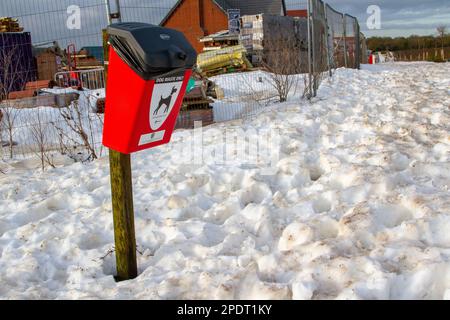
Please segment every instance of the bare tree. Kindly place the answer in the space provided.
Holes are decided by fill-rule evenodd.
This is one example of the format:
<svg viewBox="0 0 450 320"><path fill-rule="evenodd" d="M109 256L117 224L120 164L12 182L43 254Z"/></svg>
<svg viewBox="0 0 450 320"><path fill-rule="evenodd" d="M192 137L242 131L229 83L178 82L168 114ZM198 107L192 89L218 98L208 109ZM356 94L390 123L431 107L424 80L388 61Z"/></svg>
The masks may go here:
<svg viewBox="0 0 450 320"><path fill-rule="evenodd" d="M28 78L30 65L25 67L21 65L22 61L22 52L17 44L9 47L9 50L0 50L0 68L2 71L2 78L0 82L0 109L3 115L2 120L3 121L2 128L7 132L8 138L6 143L1 143L9 147L9 154L10 158L13 158L14 146L13 136L15 131L16 121L19 117L20 109L11 102L8 98L11 92L15 91L17 85L23 85Z"/></svg>
<svg viewBox="0 0 450 320"><path fill-rule="evenodd" d="M31 136L34 143L31 150L33 152L39 157L42 171L44 171L47 164L54 168L54 160L48 147L48 138L47 133L48 125L43 122L42 119L39 108L37 108L35 113L34 113L36 121L33 126L30 127Z"/></svg>
<svg viewBox="0 0 450 320"><path fill-rule="evenodd" d="M91 161L98 158L95 148L94 125L89 113L90 108L84 109L80 107L79 100L74 102L66 108L61 108L60 111L62 122L58 123L53 122L52 124L58 132L60 139L60 149L62 154L66 154L75 161L79 161L79 155L77 151L77 146L83 146L88 153L87 158L81 160L82 162Z"/></svg>
<svg viewBox="0 0 450 320"><path fill-rule="evenodd" d="M270 81L270 85L274 88L278 95L279 102L285 102L291 93L295 93L297 91L300 80L300 74L306 72L307 67L307 58L306 54L303 54L299 43L288 37L281 37L273 37L266 39L265 48L262 59L262 67L268 72L268 76Z"/></svg>
<svg viewBox="0 0 450 320"><path fill-rule="evenodd" d="M446 59L445 58L444 53L444 39L446 35L446 31L447 27L445 25L441 25L437 27L437 31L439 38L440 36L441 42L441 52L442 60Z"/></svg>

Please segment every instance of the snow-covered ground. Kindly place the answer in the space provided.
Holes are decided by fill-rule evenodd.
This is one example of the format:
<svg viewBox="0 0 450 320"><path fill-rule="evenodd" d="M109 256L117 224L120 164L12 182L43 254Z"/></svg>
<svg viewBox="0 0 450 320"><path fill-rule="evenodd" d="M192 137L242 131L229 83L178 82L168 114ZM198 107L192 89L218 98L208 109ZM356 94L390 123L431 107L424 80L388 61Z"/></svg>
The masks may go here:
<svg viewBox="0 0 450 320"><path fill-rule="evenodd" d="M62 143L72 148L83 145L83 139L71 128L69 124L73 126L76 124L81 125L89 137L89 141L100 155L103 150L101 146L101 138L103 123L103 115L96 114L96 103L97 99L105 97L105 93L104 89L79 91L69 88L58 88L54 89L43 89L42 91L55 94L62 94L75 93L79 94L78 100L72 103L71 109L63 109L46 106L42 106L37 108L23 109L12 109L15 111L10 111L13 119L12 134L13 140L16 145L13 150L14 155L13 159L9 160L9 148L0 148L0 159L11 163L18 159L24 159L29 162L39 162L34 157L40 141L44 142L46 151L53 152L51 151L60 150ZM4 129L0 131L0 141L9 141L9 135L6 124L4 124ZM55 152L54 156L58 156L64 159L59 152Z"/></svg>
<svg viewBox="0 0 450 320"><path fill-rule="evenodd" d="M191 141L190 130L176 132L171 145L133 155L134 188L139 275L136 280L114 283L113 275L115 267L110 196L108 159L104 158L87 165L75 164L50 170L44 173L5 166L0 174L0 298L56 298L161 299L180 298L203 299L450 299L450 64L412 63L397 63L378 66L363 66L363 71L339 69L332 81L326 81L321 87L318 98L310 104L305 101L274 106L251 121L218 124L203 130L205 145L219 147L224 143L211 132L219 130L242 129L277 129L282 135L280 158L274 175L264 175L259 167L176 163L182 157L180 144Z"/></svg>
<svg viewBox="0 0 450 320"><path fill-rule="evenodd" d="M248 72L233 74L226 74L210 78L224 91L224 99L220 100L216 100L213 104L214 121L219 122L251 117L258 113L267 106L279 100L279 96L275 87L275 81L271 77L269 73L261 71ZM290 79L292 86L287 99L291 100L303 94L304 86L304 78L307 74L299 74Z"/></svg>

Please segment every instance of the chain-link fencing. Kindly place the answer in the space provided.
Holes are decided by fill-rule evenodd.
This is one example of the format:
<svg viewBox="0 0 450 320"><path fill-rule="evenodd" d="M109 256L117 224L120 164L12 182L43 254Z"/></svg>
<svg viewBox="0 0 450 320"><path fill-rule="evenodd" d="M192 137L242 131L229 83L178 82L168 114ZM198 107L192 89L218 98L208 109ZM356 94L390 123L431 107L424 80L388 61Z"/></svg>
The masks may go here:
<svg viewBox="0 0 450 320"><path fill-rule="evenodd" d="M309 55L309 64L311 67L309 71L309 77L310 89L308 95L312 97L316 96L319 86L325 75L326 70L331 77L333 70L342 67L359 69L361 61L365 63L368 60L362 60L362 50L366 51L365 44L365 40L361 38L360 28L357 18L350 15L339 12L321 0L308 0L307 7L308 14L309 46L310 50Z"/></svg>
<svg viewBox="0 0 450 320"><path fill-rule="evenodd" d="M358 68L363 58L365 42L361 36L357 19L339 12L320 0L297 0L286 2L279 0L249 1L128 0L1 0L0 12L0 23L0 158L6 161L35 156L50 165L54 154L69 155L72 159L83 160L94 159L104 154L101 139L104 107L107 60L104 29L112 22L144 22L181 30L199 54L193 78L196 86L186 95L176 128L192 128L195 121L201 121L206 125L210 123L252 118L269 106L281 102L294 102L317 95L321 80L339 67ZM125 78L123 94L127 94Z"/></svg>

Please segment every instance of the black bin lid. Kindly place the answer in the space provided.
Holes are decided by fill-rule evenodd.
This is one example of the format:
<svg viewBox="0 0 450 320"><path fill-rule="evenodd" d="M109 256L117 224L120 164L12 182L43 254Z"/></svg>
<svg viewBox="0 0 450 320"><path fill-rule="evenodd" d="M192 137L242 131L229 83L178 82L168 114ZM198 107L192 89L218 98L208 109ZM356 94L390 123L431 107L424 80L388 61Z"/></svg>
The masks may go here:
<svg viewBox="0 0 450 320"><path fill-rule="evenodd" d="M144 23L131 22L119 23L110 25L107 30L110 37L110 42L120 57L137 73L145 80L148 80L189 69L195 65L197 56L196 52L189 42L181 32L175 30Z"/></svg>

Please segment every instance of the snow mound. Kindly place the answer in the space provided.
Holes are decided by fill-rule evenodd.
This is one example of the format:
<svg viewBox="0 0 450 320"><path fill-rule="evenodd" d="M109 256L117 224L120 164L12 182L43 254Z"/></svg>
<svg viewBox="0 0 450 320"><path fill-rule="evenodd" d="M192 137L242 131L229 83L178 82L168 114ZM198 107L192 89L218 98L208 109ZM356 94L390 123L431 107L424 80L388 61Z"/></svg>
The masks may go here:
<svg viewBox="0 0 450 320"><path fill-rule="evenodd" d="M450 64L414 63L394 63L376 67L364 66L361 71L340 69L332 80L326 80L312 103L301 101L278 105L250 121L214 125L204 130L205 144L219 146L224 143L209 132L234 128L278 128L282 134L280 158L272 175L263 175L259 166L252 167L177 163L183 156L180 144L191 140L187 131L176 132L171 145L133 155L134 190L139 278L116 284L113 278L115 267L108 159L104 157L88 165L74 164L45 172L17 170L8 166L0 178L0 298L93 299L386 299L448 299L450 295L450 112Z"/></svg>

